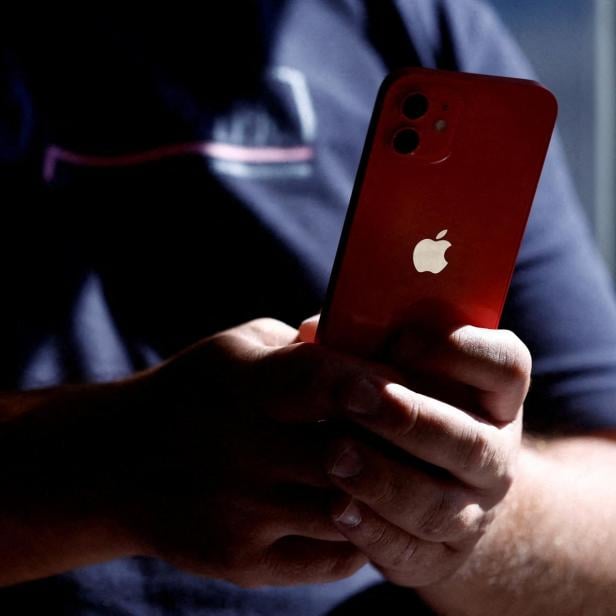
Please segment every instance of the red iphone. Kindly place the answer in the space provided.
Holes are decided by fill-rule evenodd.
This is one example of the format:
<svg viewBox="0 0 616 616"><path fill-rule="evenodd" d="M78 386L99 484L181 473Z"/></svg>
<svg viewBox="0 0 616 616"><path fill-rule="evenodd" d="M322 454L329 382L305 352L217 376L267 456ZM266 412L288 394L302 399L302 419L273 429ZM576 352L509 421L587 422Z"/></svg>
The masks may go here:
<svg viewBox="0 0 616 616"><path fill-rule="evenodd" d="M409 322L424 322L435 328L467 324L490 328L497 327L556 118L557 104L553 95L537 83L524 80L412 68L389 75L380 90L362 158L318 330L317 341L332 348L364 356L376 355L392 332Z"/></svg>

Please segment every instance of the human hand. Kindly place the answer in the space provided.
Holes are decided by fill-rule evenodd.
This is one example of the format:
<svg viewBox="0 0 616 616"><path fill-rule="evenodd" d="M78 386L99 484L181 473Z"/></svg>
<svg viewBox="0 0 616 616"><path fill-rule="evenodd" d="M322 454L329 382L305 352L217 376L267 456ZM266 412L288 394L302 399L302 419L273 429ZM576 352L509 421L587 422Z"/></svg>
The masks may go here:
<svg viewBox="0 0 616 616"><path fill-rule="evenodd" d="M329 423L318 421L340 415L338 395L344 383L357 381L375 370L364 362L337 354L317 345L296 343L297 331L279 321L262 319L231 329L199 342L141 377L148 398L134 432L135 447L130 459L125 462L127 511L144 547L143 552L166 560L183 569L247 586L322 582L348 576L368 561L340 532L329 515L335 493L322 464L322 453L329 445L333 431ZM385 369L380 378L388 378Z"/></svg>
<svg viewBox="0 0 616 616"><path fill-rule="evenodd" d="M381 378L369 378L352 385L345 394L346 417L381 442L349 434L339 439L332 448L326 467L334 484L341 490L342 495L333 513L339 530L370 559L390 581L403 586L415 587L436 582L454 573L472 552L477 542L486 531L513 481L516 459L521 440L522 405L529 386L531 363L529 351L512 332L487 330L466 326L442 336L420 338L411 330L404 333L391 350L391 361L405 376L405 383L414 385L412 389ZM311 340L315 327L314 320L302 327L302 339Z"/></svg>

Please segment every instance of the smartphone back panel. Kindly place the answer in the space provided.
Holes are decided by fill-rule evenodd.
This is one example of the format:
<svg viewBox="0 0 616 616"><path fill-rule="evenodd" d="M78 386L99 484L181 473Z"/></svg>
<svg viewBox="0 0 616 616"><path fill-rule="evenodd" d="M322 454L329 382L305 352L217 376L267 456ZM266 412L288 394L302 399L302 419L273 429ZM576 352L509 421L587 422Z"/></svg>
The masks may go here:
<svg viewBox="0 0 616 616"><path fill-rule="evenodd" d="M393 332L408 322L421 322L433 328L448 328L464 323L493 329L498 325L519 248L555 122L558 104L551 93L536 83L523 80L409 68L391 75L381 87L365 146L317 334L317 341L336 349L366 356L375 355Z"/></svg>

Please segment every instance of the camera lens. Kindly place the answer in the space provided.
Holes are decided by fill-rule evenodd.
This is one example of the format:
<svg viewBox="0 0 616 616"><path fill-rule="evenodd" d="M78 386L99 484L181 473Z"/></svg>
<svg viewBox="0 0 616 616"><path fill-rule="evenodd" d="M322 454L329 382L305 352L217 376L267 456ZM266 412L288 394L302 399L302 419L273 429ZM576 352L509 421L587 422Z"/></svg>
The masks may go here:
<svg viewBox="0 0 616 616"><path fill-rule="evenodd" d="M420 118L425 115L429 107L429 100L422 94L417 93L411 95L404 101L402 109L403 113L407 118L415 120Z"/></svg>
<svg viewBox="0 0 616 616"><path fill-rule="evenodd" d="M419 134L414 129L408 128L407 129L403 129L396 133L393 140L394 149L401 154L410 154L416 150L420 142Z"/></svg>

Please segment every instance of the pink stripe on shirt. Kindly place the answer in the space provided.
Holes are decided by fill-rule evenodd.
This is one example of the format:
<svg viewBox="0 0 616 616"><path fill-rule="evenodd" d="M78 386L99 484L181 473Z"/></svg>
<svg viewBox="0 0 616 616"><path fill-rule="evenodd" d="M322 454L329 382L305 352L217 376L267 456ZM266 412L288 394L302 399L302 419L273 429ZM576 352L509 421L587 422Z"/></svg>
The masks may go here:
<svg viewBox="0 0 616 616"><path fill-rule="evenodd" d="M251 147L215 142L197 142L193 143L167 145L142 152L110 156L104 156L85 154L70 151L55 145L48 146L45 155L43 169L43 179L47 182L51 182L55 175L56 165L60 160L77 166L92 167L120 167L136 165L173 157L193 154L230 161L251 164L262 164L304 162L310 160L314 157L314 149L309 146L281 147Z"/></svg>

